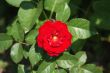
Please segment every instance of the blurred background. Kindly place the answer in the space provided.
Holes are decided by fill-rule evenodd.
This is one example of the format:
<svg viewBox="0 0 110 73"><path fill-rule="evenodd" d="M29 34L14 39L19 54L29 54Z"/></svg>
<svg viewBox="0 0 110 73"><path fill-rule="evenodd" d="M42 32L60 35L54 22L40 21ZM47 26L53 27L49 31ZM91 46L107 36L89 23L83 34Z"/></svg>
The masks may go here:
<svg viewBox="0 0 110 73"><path fill-rule="evenodd" d="M104 71L104 73L110 73L110 0L71 0L69 4L69 5L71 9L71 15L70 19L75 18L83 18L88 19L91 23L91 24L96 30L98 34L86 40L86 42L79 42L79 47L74 47L78 49L73 50L76 52L80 50L82 50L86 51L88 58L87 63L91 63L96 64L96 65L101 67ZM12 21L16 16L19 8L10 5L4 0L0 0L0 33L6 33L7 29L7 28ZM16 73L17 65L11 61L9 54L10 50L6 50L5 52L1 53L0 54L0 73ZM22 61L27 64L29 63L24 61ZM84 46L80 46L82 43L83 45ZM2 38L1 36L0 38ZM47 13L48 15L48 12Z"/></svg>

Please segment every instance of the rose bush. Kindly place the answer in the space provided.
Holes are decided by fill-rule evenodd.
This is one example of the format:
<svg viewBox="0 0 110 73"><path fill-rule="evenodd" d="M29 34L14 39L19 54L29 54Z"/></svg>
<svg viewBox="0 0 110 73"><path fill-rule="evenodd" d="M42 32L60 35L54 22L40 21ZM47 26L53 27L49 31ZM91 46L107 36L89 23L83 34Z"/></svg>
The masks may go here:
<svg viewBox="0 0 110 73"><path fill-rule="evenodd" d="M109 70L110 60L106 59L109 57L109 51L110 47L109 43L105 44L105 42L103 45L103 40L110 42L109 41L109 37L110 31L108 35L109 36L106 35L108 30L110 30L109 26L110 20L109 11L110 0L0 0L0 73L102 73L102 69L107 70L108 68L108 72L110 72ZM103 37L108 36L108 40ZM102 29L106 30L102 33ZM108 52L108 55L104 55L107 54ZM103 36L102 35L104 32ZM106 50L105 48L106 45ZM87 51L87 56L86 54Z"/></svg>
<svg viewBox="0 0 110 73"><path fill-rule="evenodd" d="M68 29L67 25L64 23L60 21L52 20L47 20L39 29L39 34L37 38L38 46L44 49L48 54L48 55L53 56L57 56L61 53L68 49L72 42L71 43L72 36Z"/></svg>

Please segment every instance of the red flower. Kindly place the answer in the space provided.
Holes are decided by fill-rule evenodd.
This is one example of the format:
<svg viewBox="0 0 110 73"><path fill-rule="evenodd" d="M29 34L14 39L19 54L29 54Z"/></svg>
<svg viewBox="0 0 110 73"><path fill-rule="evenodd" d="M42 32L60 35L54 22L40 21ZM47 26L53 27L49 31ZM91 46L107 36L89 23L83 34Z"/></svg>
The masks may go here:
<svg viewBox="0 0 110 73"><path fill-rule="evenodd" d="M71 44L71 42L72 36L68 30L67 25L64 23L60 21L51 20L47 20L39 29L39 33L37 38L36 41L38 42L38 46L42 48L46 51L49 56L57 56L61 53L68 49L68 48Z"/></svg>

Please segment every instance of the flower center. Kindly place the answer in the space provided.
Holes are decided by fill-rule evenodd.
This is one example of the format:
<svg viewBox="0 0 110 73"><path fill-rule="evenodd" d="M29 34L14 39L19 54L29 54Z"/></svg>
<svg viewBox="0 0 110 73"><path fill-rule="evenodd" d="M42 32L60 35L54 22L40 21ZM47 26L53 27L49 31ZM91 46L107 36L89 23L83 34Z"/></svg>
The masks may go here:
<svg viewBox="0 0 110 73"><path fill-rule="evenodd" d="M47 39L49 44L51 47L59 47L63 42L63 36L60 36L60 33L56 32L54 33L53 33L47 36L49 37Z"/></svg>
<svg viewBox="0 0 110 73"><path fill-rule="evenodd" d="M52 39L53 42L57 42L58 40L58 36L53 36Z"/></svg>

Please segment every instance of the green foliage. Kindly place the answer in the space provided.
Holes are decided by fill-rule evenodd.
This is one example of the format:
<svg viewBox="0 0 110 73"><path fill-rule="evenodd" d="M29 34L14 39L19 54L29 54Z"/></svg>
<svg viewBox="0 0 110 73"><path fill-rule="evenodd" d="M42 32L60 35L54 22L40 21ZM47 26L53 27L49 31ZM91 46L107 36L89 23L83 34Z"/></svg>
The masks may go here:
<svg viewBox="0 0 110 73"><path fill-rule="evenodd" d="M58 11L62 8L59 7L65 6L65 3L67 3L71 0L59 0L61 1L57 0L45 0L44 6L46 10L47 9L48 10L57 12Z"/></svg>
<svg viewBox="0 0 110 73"><path fill-rule="evenodd" d="M55 67L55 63L51 62L49 62L43 61L38 69L37 73L52 73L54 71Z"/></svg>
<svg viewBox="0 0 110 73"><path fill-rule="evenodd" d="M70 71L70 73L102 73L102 70L95 66L96 65L90 64L86 64L88 65L84 65L83 67L79 67L75 68L77 67L72 67Z"/></svg>
<svg viewBox="0 0 110 73"><path fill-rule="evenodd" d="M94 73L102 73L102 72L101 68L97 67L95 66L97 65L92 64L88 64L86 65L85 65L81 68L85 68L84 69Z"/></svg>
<svg viewBox="0 0 110 73"><path fill-rule="evenodd" d="M86 63L86 61L87 57L85 52L79 52L74 56L76 57L78 61L77 60L77 65L80 66Z"/></svg>
<svg viewBox="0 0 110 73"><path fill-rule="evenodd" d="M27 52L24 48L23 51L23 55L26 60L28 57L28 50Z"/></svg>
<svg viewBox="0 0 110 73"><path fill-rule="evenodd" d="M71 55L72 54L66 53L64 53L57 61L58 66L64 68L70 68L75 65L76 61L77 63L77 58L76 57Z"/></svg>
<svg viewBox="0 0 110 73"><path fill-rule="evenodd" d="M61 9L61 10L56 12L56 19L58 20L65 21L63 22L67 21L70 16L70 9L67 3L65 3L65 4Z"/></svg>
<svg viewBox="0 0 110 73"><path fill-rule="evenodd" d="M15 7L19 7L22 2L25 1L32 1L30 0L6 0L9 4L15 6Z"/></svg>
<svg viewBox="0 0 110 73"><path fill-rule="evenodd" d="M19 42L22 42L24 39L24 33L23 29L19 23L18 23L16 19L12 24L12 26L8 27L7 30L7 34L12 35L15 40Z"/></svg>
<svg viewBox="0 0 110 73"><path fill-rule="evenodd" d="M37 34L37 30L31 30L27 35L25 41L30 44L32 44L36 42L36 40L35 40L38 33Z"/></svg>
<svg viewBox="0 0 110 73"><path fill-rule="evenodd" d="M11 46L13 41L11 37L8 35L4 33L0 33L0 53L2 53L6 50Z"/></svg>
<svg viewBox="0 0 110 73"><path fill-rule="evenodd" d="M23 57L23 48L21 44L19 43L17 43L12 46L10 54L12 59L15 63L17 63L21 61Z"/></svg>
<svg viewBox="0 0 110 73"><path fill-rule="evenodd" d="M45 0L44 7L45 9L51 11L50 16L51 17L53 12L56 12L56 19L58 20L65 21L63 22L67 21L70 15L70 9L67 3L69 3L70 0L59 0L61 1L57 0ZM63 13L62 14L62 12L63 12Z"/></svg>
<svg viewBox="0 0 110 73"><path fill-rule="evenodd" d="M79 39L86 39L95 34L97 33L93 31L92 32L90 26L90 22L88 20L80 18L76 18L71 20L68 22L69 27L68 25L68 27L73 36L73 38L72 42L73 42Z"/></svg>
<svg viewBox="0 0 110 73"><path fill-rule="evenodd" d="M87 57L85 53L86 52L79 52L74 56L76 57L78 61L75 63L76 65L71 67L70 72L71 73L102 73L102 70L97 67L93 64L88 64L84 65L86 61Z"/></svg>
<svg viewBox="0 0 110 73"><path fill-rule="evenodd" d="M63 69L59 69L54 71L52 72L54 73L68 73Z"/></svg>
<svg viewBox="0 0 110 73"><path fill-rule="evenodd" d="M28 32L34 25L36 20L39 16L42 10L41 11L42 7L42 3L39 3L38 7L37 8L36 4L30 1L25 1L27 2L22 2L21 6L18 12L18 19L21 25L25 31L26 32ZM36 14L37 14L37 15L36 16Z"/></svg>
<svg viewBox="0 0 110 73"><path fill-rule="evenodd" d="M18 65L18 73L25 73L24 69L24 65Z"/></svg>
<svg viewBox="0 0 110 73"><path fill-rule="evenodd" d="M76 41L72 44L71 49L74 51L80 51L84 46L86 42L86 40L82 39L80 39Z"/></svg>
<svg viewBox="0 0 110 73"><path fill-rule="evenodd" d="M29 59L32 65L33 66L37 64L35 63L38 63L41 59L41 55L40 54L35 52L35 46L34 48L35 44L33 44L32 47L31 46L28 56L29 54Z"/></svg>

